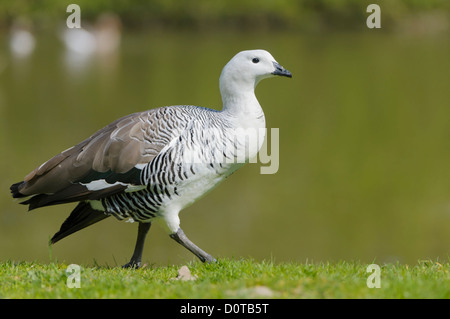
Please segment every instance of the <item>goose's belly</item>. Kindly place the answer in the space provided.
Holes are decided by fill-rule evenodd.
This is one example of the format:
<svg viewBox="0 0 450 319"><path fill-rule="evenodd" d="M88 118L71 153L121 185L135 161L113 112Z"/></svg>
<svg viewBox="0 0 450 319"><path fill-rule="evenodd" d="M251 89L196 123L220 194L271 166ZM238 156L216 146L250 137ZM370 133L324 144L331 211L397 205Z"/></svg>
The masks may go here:
<svg viewBox="0 0 450 319"><path fill-rule="evenodd" d="M161 211L174 210L179 211L187 207L206 194L213 189L236 170L241 167L244 163L240 164L236 164L230 165L226 168L218 167L214 164L206 166L202 165L194 165L193 170L196 174L189 174L187 179L177 182L174 188L175 196L166 199L160 208Z"/></svg>

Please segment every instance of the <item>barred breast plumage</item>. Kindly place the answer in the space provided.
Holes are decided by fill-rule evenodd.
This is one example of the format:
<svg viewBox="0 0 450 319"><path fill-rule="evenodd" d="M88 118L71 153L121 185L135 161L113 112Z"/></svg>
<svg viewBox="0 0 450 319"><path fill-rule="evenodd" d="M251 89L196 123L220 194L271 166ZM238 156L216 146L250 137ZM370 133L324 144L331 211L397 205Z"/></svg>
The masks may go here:
<svg viewBox="0 0 450 319"><path fill-rule="evenodd" d="M254 88L261 79L274 75L291 76L289 72L280 66L267 51L259 50L240 52L224 67L220 79L220 87L223 103L222 111L187 105L163 107L129 115L114 121L82 142L50 159L26 176L23 181L10 186L14 198L30 197L21 203L29 206L29 210L45 206L71 202L80 202L50 241L54 243L75 232L112 215L120 220L128 218L139 222L138 237L133 255L126 267L139 267L145 238L153 220L157 220L166 228L170 236L192 252L203 261L214 261L212 257L191 242L180 228L179 212L217 185L257 153L263 142L265 130L264 114L254 94Z"/></svg>

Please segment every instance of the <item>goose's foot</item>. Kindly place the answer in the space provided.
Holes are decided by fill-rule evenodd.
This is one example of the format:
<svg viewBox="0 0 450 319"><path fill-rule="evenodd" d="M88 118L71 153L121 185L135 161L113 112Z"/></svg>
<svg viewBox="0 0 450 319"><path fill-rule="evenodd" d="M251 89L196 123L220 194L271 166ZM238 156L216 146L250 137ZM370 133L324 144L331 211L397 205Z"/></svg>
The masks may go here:
<svg viewBox="0 0 450 319"><path fill-rule="evenodd" d="M122 266L122 268L126 269L130 268L128 269L137 269L141 267L141 262L139 262L131 261L126 264Z"/></svg>

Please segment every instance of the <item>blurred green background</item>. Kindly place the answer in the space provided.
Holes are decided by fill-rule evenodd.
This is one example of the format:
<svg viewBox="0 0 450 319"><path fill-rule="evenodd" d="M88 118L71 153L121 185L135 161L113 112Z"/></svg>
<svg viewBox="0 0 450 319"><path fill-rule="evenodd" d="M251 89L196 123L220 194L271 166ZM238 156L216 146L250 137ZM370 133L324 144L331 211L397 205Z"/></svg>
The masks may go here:
<svg viewBox="0 0 450 319"><path fill-rule="evenodd" d="M293 79L279 78L266 80L259 84L256 94L265 112L268 128L280 128L280 168L275 175L259 175L260 164L249 164L204 198L181 213L182 228L192 240L215 257L250 257L280 261L334 261L342 259L381 263L398 261L408 263L427 258L449 258L450 237L450 1L375 1L381 8L381 29L367 29L366 22L368 1L292 1L161 1L79 1L82 27L104 35L113 44L103 52L72 52L64 42L67 1L1 1L0 9L0 260L50 261L50 257L69 263L121 265L128 261L135 243L137 224L122 223L111 218L73 235L55 245L50 254L47 243L73 208L75 204L44 208L29 213L10 198L9 187L52 156L77 143L120 116L164 105L191 104L221 109L218 79L222 68L235 53L247 49L266 49L293 74ZM146 243L144 262L158 264L179 263L196 258L168 237L162 229L154 224ZM29 36L17 36L22 31L28 32Z"/></svg>

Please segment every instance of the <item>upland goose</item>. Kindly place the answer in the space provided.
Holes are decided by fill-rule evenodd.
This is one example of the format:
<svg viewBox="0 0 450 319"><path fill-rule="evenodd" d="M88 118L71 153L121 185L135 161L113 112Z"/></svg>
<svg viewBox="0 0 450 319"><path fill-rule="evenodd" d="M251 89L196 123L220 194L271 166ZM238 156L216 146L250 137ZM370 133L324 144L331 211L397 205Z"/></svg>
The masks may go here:
<svg viewBox="0 0 450 319"><path fill-rule="evenodd" d="M253 91L260 80L276 75L292 77L291 73L278 64L269 52L262 50L251 50L238 53L223 68L219 81L223 107L221 111L196 106L184 105L163 107L133 114L120 118L100 130L87 139L55 156L28 174L23 181L10 186L13 198L24 198L21 204L29 205L29 210L45 206L74 202L78 204L51 240L51 245L73 233L108 217L113 216L120 220L129 219L138 222L138 234L134 252L130 261L124 267L140 267L144 241L153 221L158 221L168 232L170 237L192 252L203 262L211 262L216 260L190 241L180 227L179 212L216 186L228 176L257 154L263 142L265 131L265 116Z"/></svg>

